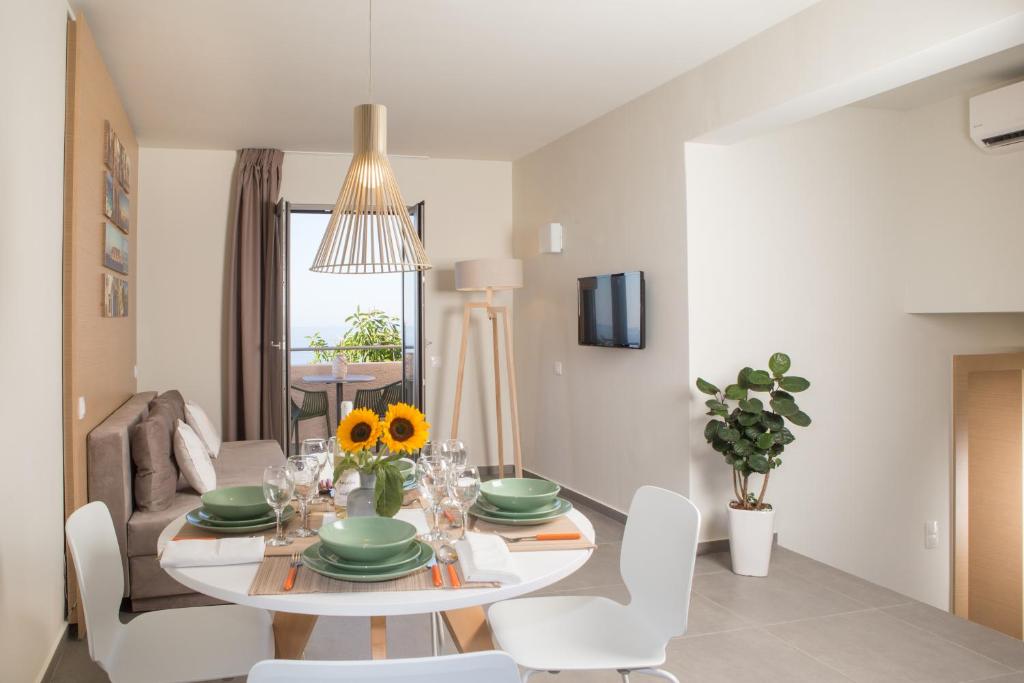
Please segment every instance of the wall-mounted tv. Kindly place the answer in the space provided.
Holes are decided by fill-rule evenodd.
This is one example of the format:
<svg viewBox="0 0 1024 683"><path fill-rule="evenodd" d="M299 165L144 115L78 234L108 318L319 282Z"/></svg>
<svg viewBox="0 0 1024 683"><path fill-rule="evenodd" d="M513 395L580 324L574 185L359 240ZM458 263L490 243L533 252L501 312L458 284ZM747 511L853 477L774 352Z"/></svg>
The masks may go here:
<svg viewBox="0 0 1024 683"><path fill-rule="evenodd" d="M644 275L642 271L620 273L578 278L578 336L580 345L586 345L619 348L641 349L645 348L645 317L644 304L645 294Z"/></svg>

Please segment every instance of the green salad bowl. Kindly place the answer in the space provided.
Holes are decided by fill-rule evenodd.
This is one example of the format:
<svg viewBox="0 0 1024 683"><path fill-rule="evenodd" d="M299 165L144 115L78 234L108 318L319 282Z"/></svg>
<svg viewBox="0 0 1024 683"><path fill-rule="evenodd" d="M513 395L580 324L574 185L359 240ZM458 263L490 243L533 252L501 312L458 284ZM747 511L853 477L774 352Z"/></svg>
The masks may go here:
<svg viewBox="0 0 1024 683"><path fill-rule="evenodd" d="M416 538L416 526L404 521L385 517L355 517L337 520L319 528L319 537L325 546L343 559L352 562L372 562L384 560L406 550Z"/></svg>
<svg viewBox="0 0 1024 683"><path fill-rule="evenodd" d="M231 521L240 520L247 520L264 516L271 511L271 507L265 499L262 486L235 486L215 489L202 494L201 498L204 509L220 518Z"/></svg>
<svg viewBox="0 0 1024 683"><path fill-rule="evenodd" d="M482 483L481 488L481 494L485 500L500 509L515 512L529 512L541 507L551 505L560 491L560 486L548 480L528 478L506 478L490 480Z"/></svg>

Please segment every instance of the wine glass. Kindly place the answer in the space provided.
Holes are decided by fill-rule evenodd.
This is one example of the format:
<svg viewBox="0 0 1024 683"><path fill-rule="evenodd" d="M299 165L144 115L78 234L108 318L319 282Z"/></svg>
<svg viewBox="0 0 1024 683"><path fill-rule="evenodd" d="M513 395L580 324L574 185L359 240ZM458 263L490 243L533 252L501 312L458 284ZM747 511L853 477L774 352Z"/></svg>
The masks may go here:
<svg viewBox="0 0 1024 683"><path fill-rule="evenodd" d="M294 494L295 484L288 466L269 466L263 472L263 490L266 501L274 509L276 516L276 533L274 538L267 542L267 545L276 547L289 544L293 542L284 535L281 522L282 511Z"/></svg>
<svg viewBox="0 0 1024 683"><path fill-rule="evenodd" d="M319 461L315 455L296 455L288 458L288 467L295 484L295 494L299 502L301 522L300 528L293 532L292 536L302 538L314 535L317 533L309 529L308 522L309 507L317 495L319 486Z"/></svg>
<svg viewBox="0 0 1024 683"><path fill-rule="evenodd" d="M451 460L451 462L456 471L461 471L465 469L468 461L468 454L465 445L461 440L455 439L450 439L442 443L443 449Z"/></svg>
<svg viewBox="0 0 1024 683"><path fill-rule="evenodd" d="M301 445L301 455L306 455L315 456L318 461L318 467L316 475L317 487L317 492L313 499L319 496L319 483L323 476L323 469L327 463L329 452L329 445L327 439L317 438L311 438L309 439L304 439Z"/></svg>
<svg viewBox="0 0 1024 683"><path fill-rule="evenodd" d="M448 491L449 496L457 503L462 514L462 522L463 536L468 530L468 511L477 500L480 494L481 481L477 467L466 467L460 471L456 470L452 471L449 478Z"/></svg>
<svg viewBox="0 0 1024 683"><path fill-rule="evenodd" d="M447 484L449 473L448 460L438 455L421 455L417 462L415 471L418 490L423 498L430 506L432 517L431 531L423 538L429 542L442 542L446 539L446 535L438 529L438 516L441 512L441 504L447 492Z"/></svg>

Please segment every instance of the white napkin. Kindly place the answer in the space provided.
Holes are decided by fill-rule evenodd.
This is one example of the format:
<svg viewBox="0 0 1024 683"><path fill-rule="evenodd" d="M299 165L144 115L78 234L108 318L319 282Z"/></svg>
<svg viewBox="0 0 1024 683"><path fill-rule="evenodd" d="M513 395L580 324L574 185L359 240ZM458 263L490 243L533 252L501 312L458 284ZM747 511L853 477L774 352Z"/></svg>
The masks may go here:
<svg viewBox="0 0 1024 683"><path fill-rule="evenodd" d="M504 583L519 583L522 579L512 568L512 557L505 540L494 534L468 532L463 539L456 542L455 546L463 574L467 581L497 582Z"/></svg>
<svg viewBox="0 0 1024 683"><path fill-rule="evenodd" d="M259 562L263 559L265 547L265 539L261 536L256 537L209 539L196 539L173 541L167 542L160 559L160 567L189 567L243 564Z"/></svg>

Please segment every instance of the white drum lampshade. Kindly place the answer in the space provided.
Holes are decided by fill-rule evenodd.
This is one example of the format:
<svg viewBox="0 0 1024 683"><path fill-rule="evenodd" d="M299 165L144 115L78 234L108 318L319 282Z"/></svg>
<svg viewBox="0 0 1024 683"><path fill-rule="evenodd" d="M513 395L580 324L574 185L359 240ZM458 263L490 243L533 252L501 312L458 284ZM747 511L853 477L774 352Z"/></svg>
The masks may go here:
<svg viewBox="0 0 1024 683"><path fill-rule="evenodd" d="M461 261L455 262L455 286L458 291L478 291L515 289L523 287L523 274L522 261L518 259L506 258L486 258Z"/></svg>

